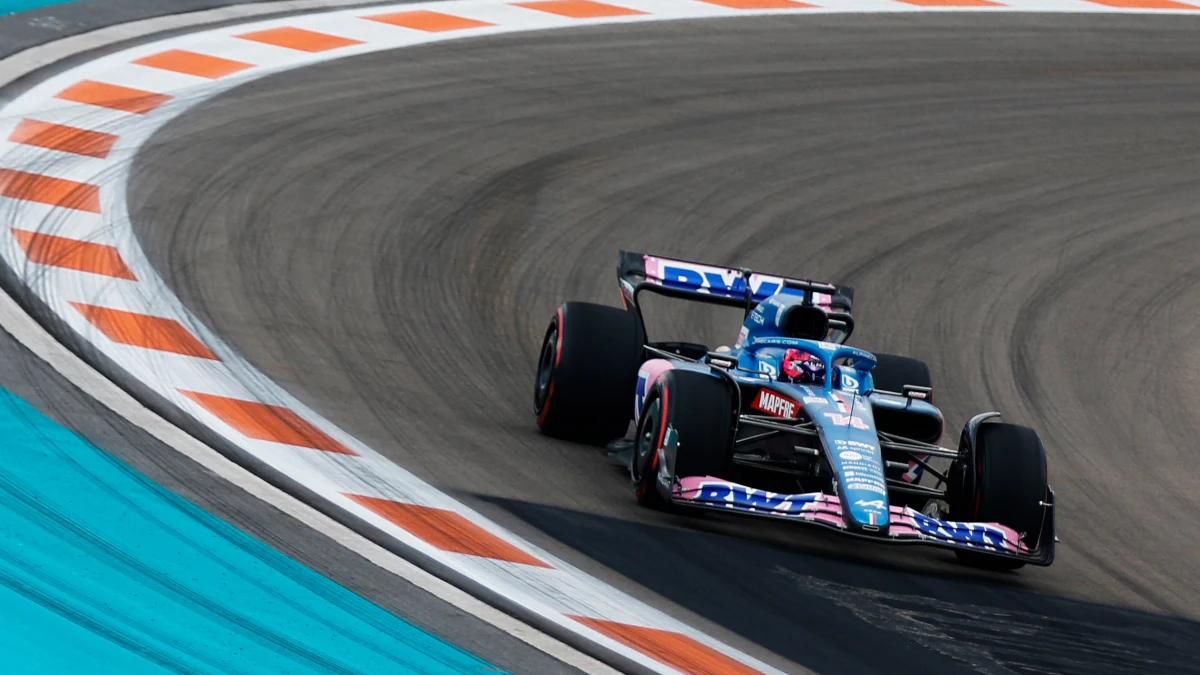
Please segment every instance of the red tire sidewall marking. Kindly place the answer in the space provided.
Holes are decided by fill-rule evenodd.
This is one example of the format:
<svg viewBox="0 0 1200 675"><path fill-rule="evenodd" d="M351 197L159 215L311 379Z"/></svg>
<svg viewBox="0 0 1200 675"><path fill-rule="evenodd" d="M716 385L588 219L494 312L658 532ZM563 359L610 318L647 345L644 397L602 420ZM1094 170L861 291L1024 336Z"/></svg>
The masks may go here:
<svg viewBox="0 0 1200 675"><path fill-rule="evenodd" d="M660 429L650 469L656 472L659 464L659 456L662 451L668 417L669 390L665 386L660 388L662 401L661 408L661 414Z"/></svg>
<svg viewBox="0 0 1200 675"><path fill-rule="evenodd" d="M563 322L564 314L561 306L556 312L556 324L557 322L554 368L557 368L561 360L563 339ZM543 404L542 410L538 417L537 422L539 426L544 423L550 409L555 387L554 374L552 369L550 382L546 398Z"/></svg>
<svg viewBox="0 0 1200 675"><path fill-rule="evenodd" d="M556 311L557 319L557 331L556 352L554 365L556 369L561 361L562 352L564 325L564 313L561 307Z"/></svg>

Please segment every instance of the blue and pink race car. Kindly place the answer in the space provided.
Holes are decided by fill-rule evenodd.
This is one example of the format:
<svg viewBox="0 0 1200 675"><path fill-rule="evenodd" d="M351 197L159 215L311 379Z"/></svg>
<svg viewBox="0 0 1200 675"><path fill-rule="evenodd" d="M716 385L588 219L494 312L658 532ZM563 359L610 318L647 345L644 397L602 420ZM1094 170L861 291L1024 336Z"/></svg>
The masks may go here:
<svg viewBox="0 0 1200 675"><path fill-rule="evenodd" d="M558 308L546 332L538 364L535 403L538 427L552 437L606 444L611 458L628 467L637 501L653 508L710 509L807 523L882 542L927 544L951 549L967 564L994 569L1014 569L1027 564L1050 566L1055 552L1054 493L1048 486L1045 451L1037 432L1026 427L998 422L999 413L983 413L966 422L956 450L938 445L944 428L927 365L913 358L869 352L846 344L854 329L852 288L623 251L619 257L618 276L624 308L570 301ZM735 345L712 350L704 344L648 340L638 299L643 291L682 299L743 308L745 319Z"/></svg>

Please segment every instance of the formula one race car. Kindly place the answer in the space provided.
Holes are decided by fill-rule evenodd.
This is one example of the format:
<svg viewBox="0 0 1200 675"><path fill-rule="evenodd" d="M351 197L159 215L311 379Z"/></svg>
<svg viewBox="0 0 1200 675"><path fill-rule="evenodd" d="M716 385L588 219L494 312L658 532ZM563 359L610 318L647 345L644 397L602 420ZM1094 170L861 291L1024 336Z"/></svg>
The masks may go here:
<svg viewBox="0 0 1200 675"><path fill-rule="evenodd" d="M538 427L557 438L608 444L610 455L628 467L637 501L647 506L713 509L808 523L879 541L920 543L952 549L967 564L996 569L1051 564L1055 550L1054 494L1047 484L1045 450L1035 430L995 421L1000 413L982 413L966 423L956 450L937 445L944 428L927 365L917 359L868 352L845 344L854 329L851 288L622 251L617 272L625 308L567 301L557 311L546 332L537 369L535 403ZM688 300L745 308L745 320L735 345L711 351L705 344L647 341L638 299L642 290ZM631 418L637 429L627 441Z"/></svg>

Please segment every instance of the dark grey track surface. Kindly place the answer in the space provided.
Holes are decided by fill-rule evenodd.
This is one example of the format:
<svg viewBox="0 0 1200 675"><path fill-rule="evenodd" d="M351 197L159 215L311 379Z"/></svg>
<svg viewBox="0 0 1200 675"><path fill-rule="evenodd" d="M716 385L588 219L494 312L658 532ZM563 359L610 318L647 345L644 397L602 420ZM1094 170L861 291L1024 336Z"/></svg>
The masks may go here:
<svg viewBox="0 0 1200 675"><path fill-rule="evenodd" d="M1197 462L1200 341L1200 23L1175 17L922 15L773 18L624 26L460 42L356 58L277 76L229 93L166 126L137 161L131 197L135 224L150 258L191 308L278 383L394 460L586 568L763 657L835 673L1200 672L1200 533ZM867 545L804 529L718 517L690 521L638 509L622 477L594 449L547 440L535 432L530 410L534 361L546 320L564 298L618 302L613 269L621 247L850 283L857 288L860 346L929 360L954 438L970 413L994 409L1042 431L1060 504L1060 560L1051 568L996 575L966 571L944 552ZM737 320L658 304L682 336L732 341Z"/></svg>
<svg viewBox="0 0 1200 675"><path fill-rule="evenodd" d="M63 425L132 467L148 478L376 604L511 673L579 674L578 670L569 667L484 622L466 614L361 557L240 488L234 486L119 417L72 385L5 333L0 330L0 385Z"/></svg>

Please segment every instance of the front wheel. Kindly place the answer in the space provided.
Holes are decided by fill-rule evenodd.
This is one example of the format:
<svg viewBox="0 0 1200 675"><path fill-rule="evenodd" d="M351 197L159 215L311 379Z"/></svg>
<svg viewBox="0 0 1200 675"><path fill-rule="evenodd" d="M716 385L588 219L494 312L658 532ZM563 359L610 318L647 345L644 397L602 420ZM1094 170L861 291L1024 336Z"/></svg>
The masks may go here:
<svg viewBox="0 0 1200 675"><path fill-rule="evenodd" d="M1003 423L985 423L980 426L976 440L974 464L975 477L974 489L969 492L960 487L961 500L958 507L961 512L952 514L956 519L977 522L997 522L1018 532L1029 547L1035 546L1041 533L1045 515L1043 503L1048 495L1047 466L1044 446L1037 432L1027 427ZM959 550L955 550L959 560L965 564L992 569L1016 569L1023 566L1024 562ZM962 475L953 469L951 475Z"/></svg>
<svg viewBox="0 0 1200 675"><path fill-rule="evenodd" d="M648 394L639 423L630 469L635 496L640 504L658 508L666 503L664 492L671 488L659 481L660 474L665 474L668 480L692 476L727 476L732 456L734 400L730 387L718 376L696 371L667 370Z"/></svg>

